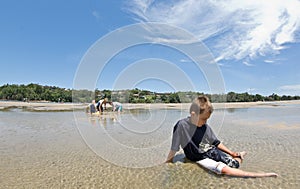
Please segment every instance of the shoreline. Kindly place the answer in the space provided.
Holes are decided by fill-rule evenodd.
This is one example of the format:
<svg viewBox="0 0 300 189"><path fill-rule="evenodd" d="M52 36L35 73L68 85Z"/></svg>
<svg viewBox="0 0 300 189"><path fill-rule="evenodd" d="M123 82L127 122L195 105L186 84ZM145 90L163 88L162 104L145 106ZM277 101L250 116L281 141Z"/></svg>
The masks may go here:
<svg viewBox="0 0 300 189"><path fill-rule="evenodd" d="M9 101L0 101L0 111L3 111L13 109L22 109L26 111L78 111L82 110L83 111L87 108L88 104L86 103L65 103L43 102L31 102ZM240 108L263 107L272 107L288 105L293 104L300 104L300 100L292 100L290 101L281 101L259 102L241 102L219 103L213 103L214 109L223 109ZM127 103L123 103L123 110L142 109L179 109L179 110L183 109L188 110L191 103L159 103L145 104L139 103L135 104ZM108 104L107 107L111 107Z"/></svg>

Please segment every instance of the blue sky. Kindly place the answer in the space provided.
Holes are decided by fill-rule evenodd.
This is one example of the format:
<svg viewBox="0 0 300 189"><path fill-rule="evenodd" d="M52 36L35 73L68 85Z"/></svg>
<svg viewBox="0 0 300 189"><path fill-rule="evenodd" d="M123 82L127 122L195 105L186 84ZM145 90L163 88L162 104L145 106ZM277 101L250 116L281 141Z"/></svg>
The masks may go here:
<svg viewBox="0 0 300 189"><path fill-rule="evenodd" d="M208 48L216 63L224 80L225 91L257 93L267 95L274 93L292 95L300 95L300 68L299 64L300 56L300 0L279 0L260 2L259 0L247 1L229 0L225 1L201 0L167 0L161 1L147 0L135 0L127 1L115 0L111 1L89 0L68 0L64 1L52 0L12 0L10 1L0 1L0 66L0 85L7 84L23 84L36 83L44 85L51 85L68 88L73 88L73 83L81 61L93 44L117 29L133 24L149 22L156 22L169 24L184 29L192 34ZM123 88L117 83L119 77L124 82L132 75L136 73L143 73L143 66L134 66L134 65L152 62L156 69L148 71L166 74L162 69L170 70L169 75L184 73L188 80L193 86L191 90L210 92L210 85L204 73L191 64L192 60L184 54L169 47L157 44L145 44L125 49L113 56L99 75L95 87L101 89L114 89ZM156 74L138 80L128 86L141 88L159 92L187 90L187 80L174 76L171 82L170 77L160 78ZM116 44L123 39L116 38ZM135 67L132 71L127 71Z"/></svg>

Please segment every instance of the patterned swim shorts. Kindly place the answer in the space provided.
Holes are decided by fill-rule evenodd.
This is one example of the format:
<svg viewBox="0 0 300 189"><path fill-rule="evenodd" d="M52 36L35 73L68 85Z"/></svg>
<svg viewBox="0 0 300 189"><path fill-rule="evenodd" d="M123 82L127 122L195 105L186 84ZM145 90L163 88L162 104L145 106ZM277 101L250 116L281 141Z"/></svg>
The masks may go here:
<svg viewBox="0 0 300 189"><path fill-rule="evenodd" d="M214 160L218 162L222 162L230 167L235 168L239 168L240 165L238 161L234 159L230 156L223 152L217 148L213 148L209 150L205 153L204 157L207 158Z"/></svg>

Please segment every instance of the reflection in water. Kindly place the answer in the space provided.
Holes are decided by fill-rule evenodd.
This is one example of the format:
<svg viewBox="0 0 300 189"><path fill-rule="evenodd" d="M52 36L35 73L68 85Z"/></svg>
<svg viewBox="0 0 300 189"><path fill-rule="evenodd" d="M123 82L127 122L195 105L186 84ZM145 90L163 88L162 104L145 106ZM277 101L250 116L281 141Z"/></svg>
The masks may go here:
<svg viewBox="0 0 300 189"><path fill-rule="evenodd" d="M234 113L236 110L236 108L228 108L226 109L228 113Z"/></svg>
<svg viewBox="0 0 300 189"><path fill-rule="evenodd" d="M133 109L129 111L129 113L133 120L136 120L138 122L144 122L151 119L152 114L151 110L147 109Z"/></svg>
<svg viewBox="0 0 300 189"><path fill-rule="evenodd" d="M91 125L96 126L101 126L105 128L108 126L113 125L120 121L121 117L120 114L122 113L118 112L100 112L102 113L92 115L90 114L86 114L89 121Z"/></svg>
<svg viewBox="0 0 300 189"><path fill-rule="evenodd" d="M111 112L105 112L97 116L87 117L93 121L90 126L81 121L78 122L78 127L85 140L90 147L94 151L103 158L118 165L133 167L147 167L159 164L165 161L166 154L170 148L170 144L172 129L177 120L173 118L175 117L179 119L182 114L181 110L174 110L170 111L166 110L152 110L141 110L125 111L121 113ZM122 160L118 159L118 155L115 153L122 154ZM84 120L78 114L79 120ZM98 124L97 128L94 124ZM108 149L115 149L113 151ZM157 154L154 156L153 152Z"/></svg>
<svg viewBox="0 0 300 189"><path fill-rule="evenodd" d="M232 113L239 112L239 113L244 112L246 112L250 109L248 108L226 108L226 112L228 113Z"/></svg>

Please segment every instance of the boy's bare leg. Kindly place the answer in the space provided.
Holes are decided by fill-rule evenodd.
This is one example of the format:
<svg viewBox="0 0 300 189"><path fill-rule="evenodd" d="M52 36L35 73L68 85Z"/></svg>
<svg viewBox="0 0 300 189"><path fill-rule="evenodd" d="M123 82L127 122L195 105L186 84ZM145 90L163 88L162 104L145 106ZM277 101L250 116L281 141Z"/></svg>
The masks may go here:
<svg viewBox="0 0 300 189"><path fill-rule="evenodd" d="M227 175L231 176L244 177L276 177L279 176L275 173L261 173L249 172L243 171L239 169L228 167L230 166L226 166L223 168L221 173Z"/></svg>

